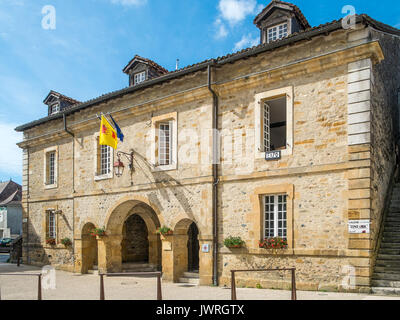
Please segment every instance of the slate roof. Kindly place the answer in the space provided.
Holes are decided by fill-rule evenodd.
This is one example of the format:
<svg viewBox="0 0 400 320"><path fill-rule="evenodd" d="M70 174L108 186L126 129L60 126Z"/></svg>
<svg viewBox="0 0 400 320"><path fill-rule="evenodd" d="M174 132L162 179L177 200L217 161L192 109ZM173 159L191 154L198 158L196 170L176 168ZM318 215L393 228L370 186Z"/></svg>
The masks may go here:
<svg viewBox="0 0 400 320"><path fill-rule="evenodd" d="M291 3L286 2L277 0L274 0L266 6L262 11L260 14L258 14L254 20L254 24L258 25L260 21L272 8L273 7L278 4L282 4L290 7L293 11L299 20L303 25L305 29L311 28L311 26L306 18L300 9L295 5Z"/></svg>
<svg viewBox="0 0 400 320"><path fill-rule="evenodd" d="M48 99L52 96L52 95L57 97L59 99L69 102L73 105L77 104L81 104L82 102L79 101L64 95L60 93L53 90L50 91L50 92L44 100L44 104L47 104Z"/></svg>
<svg viewBox="0 0 400 320"><path fill-rule="evenodd" d="M144 58L138 55L135 55L135 56L128 64L123 70L124 73L128 73L132 66L136 61L141 62L147 64L153 68L160 74L165 74L169 72L169 71L150 59Z"/></svg>
<svg viewBox="0 0 400 320"><path fill-rule="evenodd" d="M210 65L223 65L227 63L232 63L238 60L245 59L265 52L272 51L278 48L284 47L305 40L309 40L315 37L327 34L337 30L342 29L342 19L340 19L295 33L291 34L285 38L272 42L262 44L220 57L213 59L209 59L199 63L188 66L179 70L173 71L134 86L127 87L123 89L108 93L74 106L63 111L20 126L15 129L17 131L23 131L55 119L61 119L64 114L68 115L110 100L121 97L127 94L165 82L192 73L205 69ZM377 21L364 14L356 15L356 23L363 23L373 27L378 30L400 36L400 30Z"/></svg>
<svg viewBox="0 0 400 320"><path fill-rule="evenodd" d="M0 182L0 206L5 206L9 204L11 204L20 203L22 199L22 189L21 185L18 184L10 180L11 181L5 182Z"/></svg>

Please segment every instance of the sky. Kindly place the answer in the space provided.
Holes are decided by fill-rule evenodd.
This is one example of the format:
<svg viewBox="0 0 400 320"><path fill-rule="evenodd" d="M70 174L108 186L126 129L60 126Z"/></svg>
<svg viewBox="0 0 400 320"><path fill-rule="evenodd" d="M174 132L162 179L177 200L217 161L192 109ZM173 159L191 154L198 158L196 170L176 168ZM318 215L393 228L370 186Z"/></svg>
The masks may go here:
<svg viewBox="0 0 400 320"><path fill-rule="evenodd" d="M177 58L181 68L210 58L214 58L259 44L259 31L253 23L253 18L271 1L267 0L56 0L0 0L0 181L13 180L21 184L22 154L16 143L22 140L22 135L14 131L15 127L46 116L47 108L42 101L52 89L82 102L128 86L128 78L121 70L136 54L155 61L169 70L175 70ZM342 10L345 5L352 5L358 14L365 13L382 22L400 28L400 2L392 0L380 0L378 6L376 0L292 0L300 8L313 27L345 16Z"/></svg>

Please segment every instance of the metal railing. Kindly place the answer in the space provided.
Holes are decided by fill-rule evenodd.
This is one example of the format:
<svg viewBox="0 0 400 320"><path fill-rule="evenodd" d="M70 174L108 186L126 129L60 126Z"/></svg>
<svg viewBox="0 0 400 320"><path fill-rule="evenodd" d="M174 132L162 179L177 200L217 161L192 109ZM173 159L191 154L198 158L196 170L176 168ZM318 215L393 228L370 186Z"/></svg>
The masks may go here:
<svg viewBox="0 0 400 320"><path fill-rule="evenodd" d="M236 286L235 273L240 272L264 272L283 271L291 271L292 279L291 284L291 300L297 300L296 281L295 273L296 269L297 268L283 268L281 269L267 269L247 270L231 270L231 300L237 300L236 290Z"/></svg>
<svg viewBox="0 0 400 320"><path fill-rule="evenodd" d="M42 274L40 273L31 274L17 273L0 273L0 276L37 276L38 278L38 296L37 300L42 300L42 279ZM1 287L0 289L0 301L1 299Z"/></svg>
<svg viewBox="0 0 400 320"><path fill-rule="evenodd" d="M100 300L105 300L104 278L104 276L111 277L157 277L157 300L162 300L162 293L161 282L162 272L135 272L133 273L113 273L99 274L100 278Z"/></svg>

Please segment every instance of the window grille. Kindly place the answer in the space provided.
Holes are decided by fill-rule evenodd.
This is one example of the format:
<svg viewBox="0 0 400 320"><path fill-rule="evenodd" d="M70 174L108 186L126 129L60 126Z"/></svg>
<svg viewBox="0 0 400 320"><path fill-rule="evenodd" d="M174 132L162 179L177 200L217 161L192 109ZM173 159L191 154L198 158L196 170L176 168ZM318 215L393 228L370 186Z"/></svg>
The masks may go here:
<svg viewBox="0 0 400 320"><path fill-rule="evenodd" d="M166 123L160 123L159 126L159 165L170 165L171 163L172 147L171 149L172 135L172 126L170 122Z"/></svg>
<svg viewBox="0 0 400 320"><path fill-rule="evenodd" d="M287 195L269 195L264 197L264 222L265 220L264 229L264 238L280 237L286 239L287 239Z"/></svg>

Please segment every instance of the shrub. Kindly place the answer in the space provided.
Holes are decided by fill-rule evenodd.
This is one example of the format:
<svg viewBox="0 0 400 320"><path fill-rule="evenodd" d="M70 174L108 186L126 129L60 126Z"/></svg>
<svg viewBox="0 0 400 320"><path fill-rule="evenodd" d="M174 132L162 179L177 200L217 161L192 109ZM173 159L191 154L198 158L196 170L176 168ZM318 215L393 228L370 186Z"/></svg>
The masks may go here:
<svg viewBox="0 0 400 320"><path fill-rule="evenodd" d="M173 234L173 230L169 228L164 226L165 227L161 227L157 229L157 233L163 235L163 236L167 235L171 235Z"/></svg>
<svg viewBox="0 0 400 320"><path fill-rule="evenodd" d="M106 231L104 227L102 228L96 228L91 231L91 235L95 237L98 236L106 236Z"/></svg>
<svg viewBox="0 0 400 320"><path fill-rule="evenodd" d="M62 244L67 247L67 246L71 246L72 244L72 243L71 239L67 238L63 238L61 241Z"/></svg>

